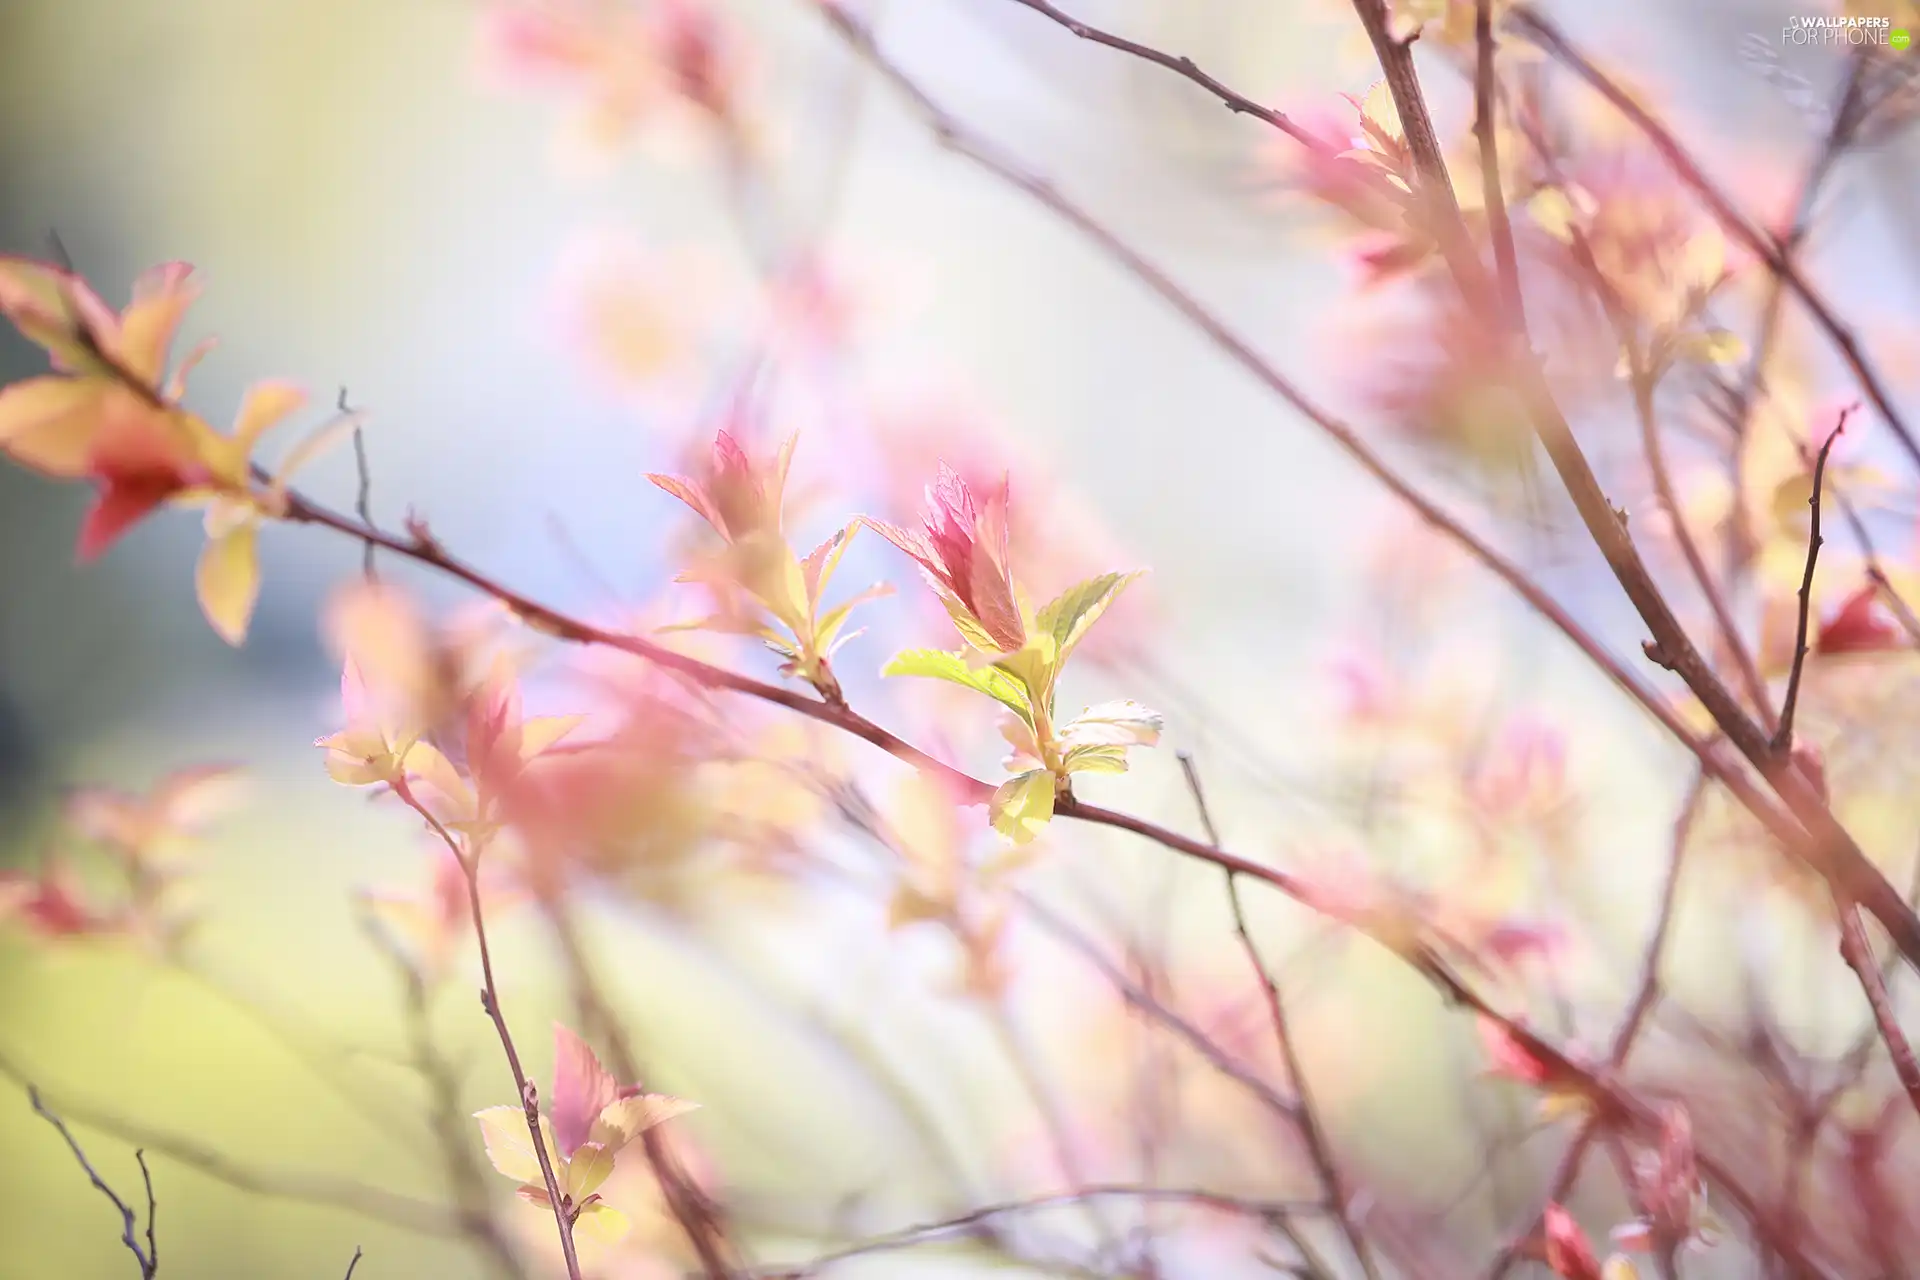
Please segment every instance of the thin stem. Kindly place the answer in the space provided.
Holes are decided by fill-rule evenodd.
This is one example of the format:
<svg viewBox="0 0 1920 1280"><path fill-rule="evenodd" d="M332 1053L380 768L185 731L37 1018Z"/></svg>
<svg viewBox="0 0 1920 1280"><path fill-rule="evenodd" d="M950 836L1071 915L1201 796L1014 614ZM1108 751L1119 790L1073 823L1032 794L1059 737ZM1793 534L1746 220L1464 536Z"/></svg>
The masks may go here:
<svg viewBox="0 0 1920 1280"><path fill-rule="evenodd" d="M515 1280L526 1280L527 1273L493 1213L486 1177L472 1147L470 1127L460 1104L460 1082L457 1072L433 1040L427 982L418 968L369 914L362 919L363 932L396 969L402 985L403 1008L413 1065L428 1088L429 1121L440 1155L444 1175L454 1198L461 1229L475 1245L491 1257L500 1274Z"/></svg>
<svg viewBox="0 0 1920 1280"><path fill-rule="evenodd" d="M140 1242L138 1216L134 1208L111 1187L94 1167L60 1116L45 1104L37 1088L30 1084L27 1090L32 1109L57 1131L94 1187L111 1202L120 1215L123 1226L122 1242L137 1262L143 1280L152 1280L158 1269L158 1255L154 1232L155 1196L150 1172L146 1163L144 1151L136 1151L136 1158L142 1173L148 1209L144 1248Z"/></svg>
<svg viewBox="0 0 1920 1280"><path fill-rule="evenodd" d="M1816 456L1809 500L1811 527L1802 581L1800 586L1795 648L1783 702L1779 725L1773 740L1773 749L1781 754L1791 747L1794 720L1805 662L1807 657L1812 605L1812 589L1819 551L1823 543L1821 531L1821 495L1826 466L1832 449L1844 430L1849 410L1844 412Z"/></svg>
<svg viewBox="0 0 1920 1280"><path fill-rule="evenodd" d="M1920 1064L1900 1027L1885 983L1874 960L1857 911L1845 903L1840 903L1841 951L1846 961L1855 972L1865 993L1880 1036L1887 1048L1899 1082L1916 1111L1920 1114Z"/></svg>
<svg viewBox="0 0 1920 1280"><path fill-rule="evenodd" d="M1295 1094L1294 1114L1311 1163L1323 1187L1335 1219L1365 1277L1378 1280L1379 1272L1370 1245L1355 1219L1351 1197L1313 1097L1290 1028L1282 994L1248 929L1237 873L1229 870L1224 875L1236 938L1261 987L1280 1056ZM1193 756L1182 751L1178 760L1208 841L1218 846L1220 838Z"/></svg>
<svg viewBox="0 0 1920 1280"><path fill-rule="evenodd" d="M1516 331L1525 331L1525 313L1514 238L1503 190L1497 136L1498 130L1495 64L1496 43L1493 33L1492 0L1477 0L1475 16L1476 55L1474 81L1475 110L1474 129L1478 145L1483 195L1495 259L1495 268L1508 323Z"/></svg>
<svg viewBox="0 0 1920 1280"><path fill-rule="evenodd" d="M1556 26L1530 6L1519 3L1510 12L1510 21L1528 33L1532 42L1580 77L1647 138L1678 178L1696 194L1729 233L1785 281L1839 353L1871 403L1916 465L1920 465L1920 442L1894 407L1882 380L1865 355L1853 333L1793 263L1790 253L1772 236L1756 228L1706 174L1700 165L1667 129L1572 44Z"/></svg>
<svg viewBox="0 0 1920 1280"><path fill-rule="evenodd" d="M568 1280L583 1280L573 1234L571 1206L563 1195L542 1130L537 1089L525 1071L501 1008L484 917L479 880L478 849L471 853L414 794L403 778L394 785L395 794L421 817L459 863L466 883L469 913L474 928L483 981L481 1004L494 1026L515 1084L556 1225Z"/></svg>
<svg viewBox="0 0 1920 1280"><path fill-rule="evenodd" d="M728 1258L729 1240L717 1206L689 1176L657 1130L642 1130L642 1148L667 1208L691 1244L708 1280L727 1280L745 1267ZM586 1033L599 1035L606 1043L613 1068L625 1083L638 1087L647 1076L606 997L565 901L556 894L541 894L540 908L560 946L569 984Z"/></svg>

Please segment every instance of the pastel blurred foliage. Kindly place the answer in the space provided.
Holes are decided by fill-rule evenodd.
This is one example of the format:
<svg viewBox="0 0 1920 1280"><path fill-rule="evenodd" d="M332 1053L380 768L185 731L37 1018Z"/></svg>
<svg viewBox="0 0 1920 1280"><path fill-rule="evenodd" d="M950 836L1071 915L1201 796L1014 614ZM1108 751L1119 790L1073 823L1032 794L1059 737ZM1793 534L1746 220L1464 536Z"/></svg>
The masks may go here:
<svg viewBox="0 0 1920 1280"><path fill-rule="evenodd" d="M1137 695L1168 714L1166 745L1084 793L1186 827L1192 818L1173 749L1199 756L1229 845L1339 869L1344 844L1389 851L1401 871L1467 886L1461 918L1522 914L1572 899L1592 914L1562 972L1569 997L1616 1000L1651 906L1682 778L1678 752L1485 579L1435 550L1346 465L1099 257L1031 208L941 151L882 93L861 93L802 2L742 2L759 73L806 105L756 144L781 157L783 212L853 264L900 261L925 277L908 320L863 343L859 371L905 404L897 453L922 456L906 425L976 404L997 436L1069 487L1121 551L1058 577L1149 565L1165 681L1126 663L1068 680L1072 707ZM530 95L499 96L472 75L477 9L458 0L113 0L15 0L0 17L4 248L37 254L50 226L103 285L158 260L191 259L211 282L195 319L223 341L196 378L211 406L268 372L345 388L369 412L375 505L392 524L412 506L460 556L559 605L601 615L657 607L681 513L642 477L678 469L712 378L627 400L619 385L675 350L645 306L600 317L606 340L585 369L554 284L607 255L647 282L653 259L622 256L628 235L724 297L753 283L713 175L672 147L600 172L554 164L561 109ZM409 823L328 781L311 740L339 727L316 617L359 553L345 541L273 530L254 641L238 654L205 630L191 598L192 522L158 520L81 578L67 566L73 500L0 473L0 679L41 759L6 853L36 851L59 784L139 785L208 759L243 762L255 778L249 802L204 843L202 965L256 1011L134 958L0 941L0 1055L49 1091L266 1167L362 1176L400 1194L435 1195L431 1153L376 1117L409 1101L393 977L354 929L353 888L425 880ZM759 884L688 919L621 905L584 922L661 1090L702 1104L681 1119L744 1202L800 1241L843 1198L875 1229L966 1207L933 1148L951 1142L963 1172L1045 1178L1022 1087L981 1009L931 995L953 967L934 939L884 930L872 905L829 893L798 903ZM1225 129L1218 108L984 0L886 5L888 40L946 103L1076 189L1298 372L1367 365L1330 339L1326 318L1350 280L1264 185L1259 136ZM1475 1093L1479 1043L1390 957L1368 946L1329 947L1293 908L1249 895L1263 949L1308 948L1287 967L1307 1071L1328 1085L1355 1162L1406 1172L1419 1192L1463 1184L1481 1161L1479 1122L1511 1131L1528 1117L1514 1095ZM360 1245L363 1277L464 1274L464 1249L337 1212L247 1195L156 1157L166 1276L274 1280L337 1274ZM1723 864L1698 881L1670 970L1677 997L1709 1009L1738 990L1728 953L1769 952L1785 1023L1830 1046L1858 1022L1829 957L1808 955L1794 899L1752 896L1749 839L1735 826ZM1102 4L1101 18L1187 52L1250 92L1307 104L1371 84L1337 5L1138 3ZM1113 833L1074 831L1025 884L1165 931L1183 979L1203 994L1238 978L1218 877ZM127 1267L110 1214L25 1104L0 1106L0 1267L8 1277L119 1277ZM1057 946L1016 929L1012 1018L1097 1132L1130 1033L1113 996ZM804 421L794 478L829 524L862 509L910 522L917 493L885 451L847 463ZM1920 691L1909 669L1826 676L1828 770L1870 777L1893 747L1836 736L1851 698L1898 722ZM566 1007L549 943L531 918L508 917L495 933L511 1019L536 1032ZM511 1088L471 993L456 982L435 1015L477 1108ZM1374 830L1349 829L1328 774L1361 775L1391 735L1402 800ZM1881 786L1842 814L1896 876L1911 856L1912 797ZM1187 1162L1229 1170L1248 1131L1240 1100L1200 1085ZM872 696L893 636L948 645L938 614L898 608L888 635L843 650L851 697ZM958 1246L847 1264L848 1279L1018 1273ZM1470 800L1527 820L1496 842L1449 769L1483 719L1503 727ZM1554 542L1527 544L1530 568L1570 592L1593 584ZM903 563L866 544L848 555L856 578L919 588ZM337 449L308 478L337 507L353 502L353 458ZM1686 82L1688 111L1739 118L1741 85ZM82 1129L90 1155L126 1191L134 1144ZM862 1055L898 1064L936 1127L874 1083ZM1897 315L1912 291L1870 276L1860 315ZM744 346L738 313L719 306L709 359ZM916 683L894 695L937 724L946 705ZM544 1034L520 1038L533 1077L550 1078ZM1615 627L1624 607L1598 590L1582 612ZM297 1059L305 1052L345 1081L351 1105ZM1697 1275L1743 1274L1724 1257Z"/></svg>

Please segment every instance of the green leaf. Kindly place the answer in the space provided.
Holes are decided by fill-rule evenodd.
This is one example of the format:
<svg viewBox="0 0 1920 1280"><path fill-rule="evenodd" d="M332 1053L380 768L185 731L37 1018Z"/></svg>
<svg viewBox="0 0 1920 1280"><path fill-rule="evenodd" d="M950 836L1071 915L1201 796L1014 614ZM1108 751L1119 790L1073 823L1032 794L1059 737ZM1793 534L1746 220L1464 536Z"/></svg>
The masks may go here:
<svg viewBox="0 0 1920 1280"><path fill-rule="evenodd" d="M829 610L815 624L814 642L817 649L824 651L834 647L834 639L854 608L864 603L891 595L894 589L891 584L883 582L869 587Z"/></svg>
<svg viewBox="0 0 1920 1280"><path fill-rule="evenodd" d="M1025 844L1034 839L1052 818L1054 813L1056 784L1052 774L1041 768L1017 775L996 789L989 806L990 819L995 830L1016 844Z"/></svg>
<svg viewBox="0 0 1920 1280"><path fill-rule="evenodd" d="M913 649L896 654L882 669L882 676L917 676L943 680L984 693L1014 712L1030 725L1033 714L1026 689L1019 680L995 666L972 666L965 655L930 649Z"/></svg>
<svg viewBox="0 0 1920 1280"><path fill-rule="evenodd" d="M1143 574L1138 571L1129 573L1110 573L1097 576L1068 589L1041 609L1035 620L1039 629L1053 637L1057 646L1057 662L1064 662L1072 650L1122 590Z"/></svg>
<svg viewBox="0 0 1920 1280"><path fill-rule="evenodd" d="M1059 731L1057 738L1060 745L1069 750L1086 747L1109 747L1152 746L1157 744L1165 723L1161 714L1131 700L1119 700L1091 706Z"/></svg>
<svg viewBox="0 0 1920 1280"><path fill-rule="evenodd" d="M1115 745L1088 745L1069 750L1063 760L1063 768L1068 773L1122 774L1128 771L1128 764L1124 747Z"/></svg>

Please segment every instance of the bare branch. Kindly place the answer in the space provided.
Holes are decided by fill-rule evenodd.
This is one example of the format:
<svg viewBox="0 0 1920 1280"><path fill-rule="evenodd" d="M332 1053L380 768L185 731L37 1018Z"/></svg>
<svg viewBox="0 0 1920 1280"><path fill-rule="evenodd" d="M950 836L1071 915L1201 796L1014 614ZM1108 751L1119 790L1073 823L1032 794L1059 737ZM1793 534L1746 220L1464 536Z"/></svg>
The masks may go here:
<svg viewBox="0 0 1920 1280"><path fill-rule="evenodd" d="M1353 1202L1311 1092L1291 1031L1279 986L1262 957L1248 929L1237 873L1229 869L1224 874L1236 938L1262 989L1280 1055L1295 1094L1293 1113L1312 1165L1327 1195L1334 1218L1367 1280L1378 1280L1379 1273L1370 1245L1355 1218ZM1182 751L1177 758L1209 842L1217 846L1221 840L1192 754Z"/></svg>
<svg viewBox="0 0 1920 1280"><path fill-rule="evenodd" d="M1530 6L1520 4L1511 9L1510 20L1540 48L1580 77L1641 132L1682 182L1695 192L1724 228L1784 280L1840 354L1871 403L1916 465L1920 465L1920 442L1896 410L1879 374L1871 365L1852 332L1793 262L1790 253L1771 235L1756 228L1706 174L1701 166L1666 128L1593 63L1552 22Z"/></svg>
<svg viewBox="0 0 1920 1280"><path fill-rule="evenodd" d="M1821 531L1821 495L1826 466L1830 453L1846 426L1850 409L1842 412L1836 425L1819 450L1814 463L1810 498L1811 528L1803 576L1800 587L1795 648L1783 702L1779 725L1773 740L1773 749L1778 753L1786 753L1791 747L1793 725L1805 662L1807 656L1812 604L1812 588L1819 551L1823 543Z"/></svg>
<svg viewBox="0 0 1920 1280"><path fill-rule="evenodd" d="M478 849L470 851L416 796L402 778L394 788L396 796L421 817L459 863L466 883L470 918L474 929L483 977L481 1004L494 1026L513 1078L558 1232L564 1262L569 1280L582 1280L573 1234L572 1206L562 1193L541 1124L537 1089L524 1070L500 1005L480 893Z"/></svg>
<svg viewBox="0 0 1920 1280"><path fill-rule="evenodd" d="M43 1102L37 1087L28 1084L27 1091L33 1110L57 1131L94 1187L111 1202L120 1215L123 1226L122 1241L137 1262L143 1280L153 1280L158 1270L158 1255L154 1234L155 1198L151 1176L142 1150L135 1154L142 1174L148 1208L145 1247L140 1242L138 1216L134 1208L119 1196L94 1167L62 1119Z"/></svg>

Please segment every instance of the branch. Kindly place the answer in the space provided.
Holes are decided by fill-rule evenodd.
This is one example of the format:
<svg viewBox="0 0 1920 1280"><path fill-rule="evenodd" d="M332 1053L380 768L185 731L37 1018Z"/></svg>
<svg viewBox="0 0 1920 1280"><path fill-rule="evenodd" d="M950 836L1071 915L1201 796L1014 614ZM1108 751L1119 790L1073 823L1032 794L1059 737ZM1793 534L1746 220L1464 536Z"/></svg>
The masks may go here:
<svg viewBox="0 0 1920 1280"><path fill-rule="evenodd" d="M764 1274L760 1280L805 1280L831 1265L872 1254L906 1249L947 1237L972 1232L998 1218L1035 1213L1054 1208L1078 1206L1098 1200L1125 1199L1139 1202L1186 1205L1269 1222L1317 1212L1318 1206L1288 1201L1248 1199L1196 1189L1175 1189L1113 1184L1083 1186L1075 1191L983 1205L950 1218L903 1228L812 1259L799 1267Z"/></svg>
<svg viewBox="0 0 1920 1280"><path fill-rule="evenodd" d="M427 1086L429 1095L429 1122L440 1153L443 1170L455 1198L461 1231L494 1258L502 1274L514 1280L527 1280L526 1271L493 1212L486 1173L479 1166L471 1141L471 1128L460 1102L460 1082L456 1071L434 1041L430 1022L427 984L418 967L405 955L371 913L363 913L360 924L373 945L393 964L401 979L405 1018L413 1064Z"/></svg>
<svg viewBox="0 0 1920 1280"><path fill-rule="evenodd" d="M1079 38L1167 69L1186 79L1220 101L1231 112L1255 118L1277 129L1314 152L1330 157L1336 153L1327 143L1295 123L1283 113L1265 106L1235 91L1199 67L1188 57L1171 54L1125 38L1074 18L1046 0L1011 0L1057 24ZM830 12L830 18L840 16Z"/></svg>
<svg viewBox="0 0 1920 1280"><path fill-rule="evenodd" d="M403 778L394 787L395 794L423 819L458 862L466 883L470 917L473 925L483 978L481 1004L493 1024L510 1068L555 1220L568 1280L583 1280L574 1240L571 1206L561 1189L541 1126L537 1090L525 1072L499 1002L481 899L477 848L471 852L419 801Z"/></svg>
<svg viewBox="0 0 1920 1280"><path fill-rule="evenodd" d="M939 139L1047 206L1101 246L1190 320L1221 349L1334 439L1372 475L1428 522L1490 568L1664 725L1751 811L1788 852L1831 883L1845 887L1885 928L1907 962L1920 971L1920 917L1866 856L1796 769L1781 769L1765 731L1751 721L1703 661L1652 581L1624 527L1624 517L1607 499L1536 367L1524 369L1523 390L1542 441L1611 569L1653 634L1648 656L1680 674L1726 735L1768 781L1793 814L1784 814L1712 745L1693 736L1663 700L1644 686L1520 570L1437 507L1378 459L1345 424L1317 409L1220 321L1118 238L1043 182L1009 163L975 140L879 50L869 29L839 9L827 8L822 15L874 68L929 118ZM1407 50L1388 34L1379 0L1358 0L1375 45L1412 100L1400 113L1426 115ZM1423 173L1446 173L1437 149L1419 160ZM1450 232L1440 228L1448 243L1459 238L1457 207ZM1469 280L1481 276L1477 259L1463 266ZM1485 286L1463 287L1471 298L1485 298ZM1065 808L1096 821L1086 807L1070 804ZM1453 203L1449 182L1444 202Z"/></svg>
<svg viewBox="0 0 1920 1280"><path fill-rule="evenodd" d="M1239 890L1238 873L1228 870L1225 878L1236 937L1263 991L1279 1052L1296 1096L1294 1111L1310 1160L1328 1198L1336 1221L1366 1279L1379 1280L1379 1272L1369 1245L1354 1216L1350 1196L1313 1098L1291 1033L1280 988L1250 935ZM1179 754L1180 767L1209 842L1217 846L1220 839L1194 759L1188 752Z"/></svg>
<svg viewBox="0 0 1920 1280"><path fill-rule="evenodd" d="M96 1170L62 1119L44 1103L37 1088L29 1084L27 1091L33 1110L55 1128L94 1187L111 1202L119 1213L123 1224L122 1242L138 1263L142 1280L153 1280L158 1270L158 1255L154 1228L156 1204L151 1175L146 1162L144 1150L136 1150L135 1155L142 1174L147 1204L146 1245L140 1243L138 1216L134 1208L121 1198Z"/></svg>
<svg viewBox="0 0 1920 1280"><path fill-rule="evenodd" d="M1646 944L1636 990L1613 1037L1606 1061L1609 1074L1621 1073L1652 1011L1661 996L1660 969L1665 956L1678 901L1678 889L1691 837L1707 792L1705 775L1695 774L1675 822L1653 930ZM1549 1179L1545 1202L1558 1203L1567 1197L1578 1180L1586 1158L1600 1130L1599 1116L1591 1116L1582 1123ZM1522 1256L1529 1241L1539 1233L1544 1216L1536 1213L1527 1227L1514 1235L1490 1264L1485 1280L1502 1280Z"/></svg>
<svg viewBox="0 0 1920 1280"><path fill-rule="evenodd" d="M362 1249L357 1245L342 1280L351 1280L363 1255Z"/></svg>
<svg viewBox="0 0 1920 1280"><path fill-rule="evenodd" d="M1850 967L1854 970L1867 997L1876 1026L1888 1050L1897 1078L1916 1111L1920 1115L1920 1064L1899 1025L1887 988L1873 959L1857 910L1844 902L1840 905L1841 952Z"/></svg>
<svg viewBox="0 0 1920 1280"><path fill-rule="evenodd" d="M1842 357L1872 404L1916 465L1920 465L1920 442L1893 406L1881 378L1870 363L1854 335L1792 261L1791 253L1772 236L1756 228L1715 184L1675 137L1565 37L1551 21L1524 3L1511 9L1509 21L1527 33L1531 42L1580 77L1643 134L1684 185L1692 189L1728 232L1786 282Z"/></svg>
<svg viewBox="0 0 1920 1280"><path fill-rule="evenodd" d="M1789 853L1819 874L1835 891L1867 908L1890 934L1909 963L1920 970L1920 918L1833 815L1824 797L1799 768L1773 750L1770 736L1746 714L1736 698L1705 661L1658 588L1627 531L1625 513L1611 504L1534 357L1514 361L1515 389L1527 404L1536 434L1599 550L1653 637L1645 647L1649 659L1679 675L1727 737L1769 783L1805 829L1804 837L1786 842ZM1422 185L1434 189L1427 202L1446 218L1435 230L1460 291L1486 315L1494 315L1482 265L1471 251L1409 50L1389 36L1384 0L1354 0L1354 7L1370 37L1396 101Z"/></svg>
<svg viewBox="0 0 1920 1280"><path fill-rule="evenodd" d="M1514 238L1502 186L1497 137L1497 103L1495 69L1495 41L1492 29L1492 0L1477 0L1475 16L1476 55L1474 81L1475 114L1474 129L1478 142L1483 194L1495 258L1496 273L1509 324L1518 331L1525 330L1525 314Z"/></svg>
<svg viewBox="0 0 1920 1280"><path fill-rule="evenodd" d="M237 1191L268 1198L334 1207L424 1235L449 1236L458 1233L456 1224L442 1206L342 1180L317 1176L267 1173L235 1164L222 1154L179 1135L124 1120L97 1109L61 1099L55 1109L79 1123L125 1142L163 1155ZM32 1086L29 1074L9 1058L0 1054L0 1075L27 1089Z"/></svg>
<svg viewBox="0 0 1920 1280"><path fill-rule="evenodd" d="M747 1267L730 1238L718 1206L681 1166L657 1129L643 1129L640 1142L665 1204L693 1248L707 1280L727 1280ZM564 901L553 895L541 894L540 907L560 947L572 995L586 1034L598 1034L606 1043L613 1068L626 1084L639 1086L647 1077L604 993Z"/></svg>
<svg viewBox="0 0 1920 1280"><path fill-rule="evenodd" d="M1819 551L1823 543L1821 532L1821 494L1826 466L1832 449L1845 428L1851 408L1843 411L1835 427L1820 448L1815 460L1810 498L1811 528L1803 576L1800 587L1795 649L1790 670L1778 729L1772 742L1776 753L1786 753L1791 747L1793 725L1808 646L1812 604L1812 588Z"/></svg>

